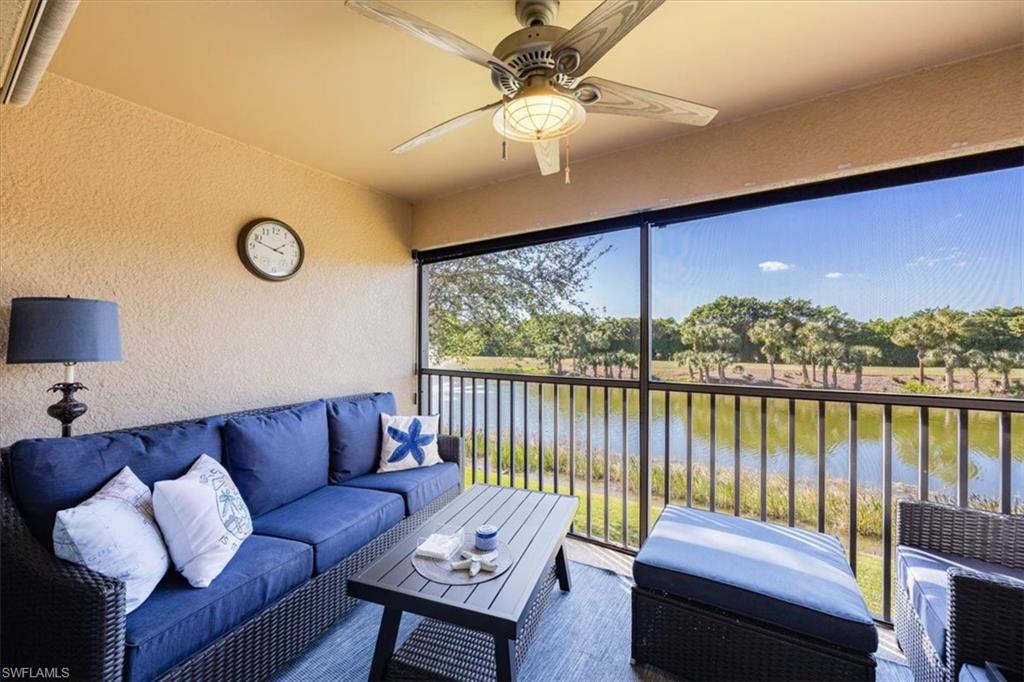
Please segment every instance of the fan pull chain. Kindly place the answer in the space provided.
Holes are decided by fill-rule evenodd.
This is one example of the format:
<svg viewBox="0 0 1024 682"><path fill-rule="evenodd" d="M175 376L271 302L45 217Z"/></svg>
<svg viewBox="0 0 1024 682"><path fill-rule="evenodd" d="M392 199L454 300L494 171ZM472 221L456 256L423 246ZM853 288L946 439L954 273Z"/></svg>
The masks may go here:
<svg viewBox="0 0 1024 682"><path fill-rule="evenodd" d="M565 139L565 177L564 181L566 185L571 184L570 155L569 157L570 149L569 137L567 136Z"/></svg>

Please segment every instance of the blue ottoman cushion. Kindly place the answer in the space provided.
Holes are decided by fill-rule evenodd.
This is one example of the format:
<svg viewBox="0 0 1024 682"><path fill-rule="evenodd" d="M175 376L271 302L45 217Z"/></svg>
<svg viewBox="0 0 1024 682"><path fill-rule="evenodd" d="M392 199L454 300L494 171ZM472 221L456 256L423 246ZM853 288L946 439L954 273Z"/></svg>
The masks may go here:
<svg viewBox="0 0 1024 682"><path fill-rule="evenodd" d="M449 462L391 472L366 474L344 482L343 486L369 489L400 494L405 501L405 513L409 515L414 514L444 493L459 486L461 473L457 464Z"/></svg>
<svg viewBox="0 0 1024 682"><path fill-rule="evenodd" d="M123 467L129 466L138 478L151 487L156 481L177 478L185 473L200 455L205 454L218 461L222 460L221 417L214 417L193 422L124 432L101 433L64 438L29 439L16 442L12 447L9 456L10 483L13 496L30 530L45 548L52 548L52 531L57 512L77 505L94 494Z"/></svg>
<svg viewBox="0 0 1024 682"><path fill-rule="evenodd" d="M126 648L125 671L130 682L151 680L224 634L305 581L312 575L313 551L308 545L283 539L253 535L246 539L222 573L205 589L192 588L177 571L171 570L145 602L127 618L125 642Z"/></svg>
<svg viewBox="0 0 1024 682"><path fill-rule="evenodd" d="M400 496L389 493L338 486L326 486L255 519L253 525L255 533L299 541L313 546L316 574L323 573L402 520L404 506Z"/></svg>
<svg viewBox="0 0 1024 682"><path fill-rule="evenodd" d="M392 415L396 413L395 399L392 393L379 393L367 396L327 400L327 418L330 448L330 483L338 483L376 470L380 456L382 432L380 413Z"/></svg>
<svg viewBox="0 0 1024 682"><path fill-rule="evenodd" d="M324 401L318 400L294 407L267 413L228 419L224 426L225 450L228 468L233 479L254 518L301 497L327 484L329 455L326 412Z"/></svg>
<svg viewBox="0 0 1024 682"><path fill-rule="evenodd" d="M948 626L948 579L946 571L950 568L963 568L986 574L992 574L1024 581L1024 569L1016 569L956 555L928 551L913 547L900 545L896 551L897 578L899 587L905 590L910 602L934 649L939 656L944 658L946 634Z"/></svg>
<svg viewBox="0 0 1024 682"><path fill-rule="evenodd" d="M838 539L833 536L694 509L668 505L662 513L634 562L633 576L638 586L663 592L821 640L857 652L871 653L877 649L877 632Z"/></svg>

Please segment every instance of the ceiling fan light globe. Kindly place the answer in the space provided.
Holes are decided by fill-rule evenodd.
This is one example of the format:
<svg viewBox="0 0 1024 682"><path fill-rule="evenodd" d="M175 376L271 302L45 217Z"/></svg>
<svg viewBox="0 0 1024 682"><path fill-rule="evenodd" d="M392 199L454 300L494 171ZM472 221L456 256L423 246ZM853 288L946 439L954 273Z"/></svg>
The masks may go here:
<svg viewBox="0 0 1024 682"><path fill-rule="evenodd" d="M562 94L552 89L545 89L525 92L508 102L496 111L492 122L496 131L509 139L530 142L555 139L567 136L579 128L585 122L586 114L584 107L573 98Z"/></svg>

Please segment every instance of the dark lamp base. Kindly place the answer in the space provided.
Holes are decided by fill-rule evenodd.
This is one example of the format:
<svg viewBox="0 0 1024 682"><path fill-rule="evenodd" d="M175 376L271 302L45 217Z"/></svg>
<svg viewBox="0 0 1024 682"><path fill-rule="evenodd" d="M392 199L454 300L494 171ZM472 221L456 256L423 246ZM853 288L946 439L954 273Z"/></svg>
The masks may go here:
<svg viewBox="0 0 1024 682"><path fill-rule="evenodd" d="M48 415L60 421L62 425L62 436L68 438L71 434L71 423L86 412L88 408L84 403L75 400L74 395L78 390L89 390L82 383L55 383L48 391L53 392L59 392L64 395L58 402L48 407L47 411Z"/></svg>

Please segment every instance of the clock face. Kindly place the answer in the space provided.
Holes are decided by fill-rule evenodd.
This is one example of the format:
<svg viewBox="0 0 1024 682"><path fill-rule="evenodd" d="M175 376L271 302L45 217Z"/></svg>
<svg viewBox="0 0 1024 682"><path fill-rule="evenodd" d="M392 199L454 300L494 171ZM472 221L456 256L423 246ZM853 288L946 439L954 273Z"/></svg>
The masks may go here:
<svg viewBox="0 0 1024 682"><path fill-rule="evenodd" d="M302 265L304 254L304 248L301 240L292 228L280 221L268 219L260 219L245 226L240 233L238 243L239 254L243 262L250 271L262 278L274 281L285 280L295 275Z"/></svg>

